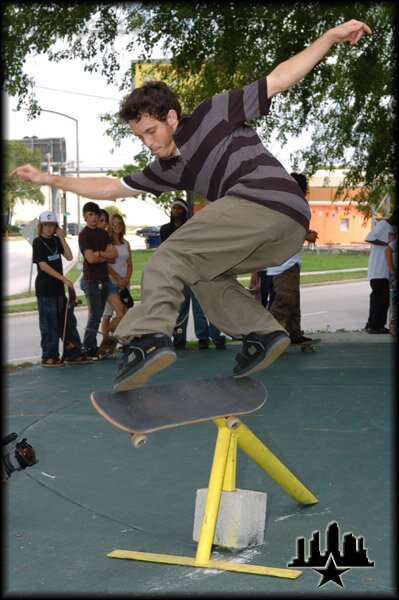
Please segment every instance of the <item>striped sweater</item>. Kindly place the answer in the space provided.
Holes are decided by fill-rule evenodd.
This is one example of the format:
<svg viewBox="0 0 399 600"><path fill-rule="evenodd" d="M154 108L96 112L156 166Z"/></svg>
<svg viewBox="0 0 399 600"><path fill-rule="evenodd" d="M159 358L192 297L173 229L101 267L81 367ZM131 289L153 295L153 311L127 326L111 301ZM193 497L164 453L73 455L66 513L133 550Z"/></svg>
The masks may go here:
<svg viewBox="0 0 399 600"><path fill-rule="evenodd" d="M166 158L156 159L142 170L121 178L122 184L129 188L140 190L159 196L163 192L173 190L191 190L210 201L214 201L227 195L238 196L278 211L294 219L307 230L310 217L309 207L297 183L287 172L278 160L265 148L256 132L245 123L250 120L268 114L271 100L267 98L267 81L263 78L239 89L221 93L203 100L191 114L182 116L173 136L179 153Z"/></svg>

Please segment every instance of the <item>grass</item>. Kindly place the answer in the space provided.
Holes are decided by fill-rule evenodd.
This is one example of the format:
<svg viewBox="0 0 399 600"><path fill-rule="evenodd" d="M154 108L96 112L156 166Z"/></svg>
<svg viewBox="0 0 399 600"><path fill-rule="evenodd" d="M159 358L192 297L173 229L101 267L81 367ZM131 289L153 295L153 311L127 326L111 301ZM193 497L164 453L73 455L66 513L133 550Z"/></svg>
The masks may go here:
<svg viewBox="0 0 399 600"><path fill-rule="evenodd" d="M305 275L306 272L335 270L340 269L363 269L367 267L369 254L365 252L346 254L335 254L327 253L319 254L302 251L301 284L311 284L336 281L343 281L351 279L364 279L367 273L363 270L339 273L322 273L314 275ZM3 306L3 314L19 313L38 310L34 291L4 297L3 300L10 300L32 298L32 302ZM140 286L142 271L149 258L154 254L154 250L132 250L133 271L131 279L131 286ZM74 267L67 273L67 277L75 283L81 274L81 270ZM132 287L131 292L133 299L138 302L141 298L141 289ZM239 279L244 286L248 286L250 274L245 274ZM82 306L87 306L84 294L79 295L79 289L77 289L78 297L82 302Z"/></svg>

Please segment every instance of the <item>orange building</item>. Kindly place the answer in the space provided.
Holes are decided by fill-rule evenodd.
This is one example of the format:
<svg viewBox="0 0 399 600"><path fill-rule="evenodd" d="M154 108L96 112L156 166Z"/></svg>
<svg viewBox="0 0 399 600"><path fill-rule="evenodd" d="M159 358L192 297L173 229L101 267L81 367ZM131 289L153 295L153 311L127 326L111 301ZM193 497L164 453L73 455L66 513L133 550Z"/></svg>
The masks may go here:
<svg viewBox="0 0 399 600"><path fill-rule="evenodd" d="M357 210L355 202L352 204L348 201L333 201L334 195L337 189L336 187L309 187L308 199L311 212L310 228L318 232L318 236L317 244L322 245L336 244L347 245L364 243L364 240L371 228L371 219L365 219L362 213Z"/></svg>
<svg viewBox="0 0 399 600"><path fill-rule="evenodd" d="M371 228L371 219L365 219L362 213L357 210L355 202L352 204L348 201L333 201L334 195L337 189L336 187L314 186L309 187L308 199L311 212L310 228L316 230L319 236L317 242L318 245L340 245L363 244L365 239ZM194 198L194 213L202 209L208 202L195 193ZM351 195L356 195L354 191Z"/></svg>

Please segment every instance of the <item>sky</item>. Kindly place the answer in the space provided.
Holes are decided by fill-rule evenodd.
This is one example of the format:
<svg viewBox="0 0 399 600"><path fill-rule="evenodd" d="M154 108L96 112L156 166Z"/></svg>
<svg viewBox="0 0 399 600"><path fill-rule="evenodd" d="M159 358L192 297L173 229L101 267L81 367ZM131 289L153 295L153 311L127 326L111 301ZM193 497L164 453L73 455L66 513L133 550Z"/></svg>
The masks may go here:
<svg viewBox="0 0 399 600"><path fill-rule="evenodd" d="M141 143L132 137L126 138L118 148L109 136L105 135L107 124L100 121L99 115L106 112L117 113L123 93L119 91L117 86L107 84L105 77L99 74L84 72L84 62L79 60L54 62L48 61L45 55L27 58L25 71L36 80L35 92L41 108L60 112L78 120L78 136L80 169L94 167L106 169L120 167L133 161L133 157L142 149ZM4 131L6 139L21 139L26 136L36 136L40 138L55 137L62 137L66 138L67 161L76 161L76 127L74 121L62 116L44 112L37 118L28 120L26 111L13 112L17 104L17 99L5 96L5 126ZM268 148L282 163L287 170L291 169L289 154L304 143L304 137L292 141L284 148L272 141ZM121 77L133 57L121 52Z"/></svg>
<svg viewBox="0 0 399 600"><path fill-rule="evenodd" d="M105 135L107 125L100 121L99 115L108 112L113 113L117 112L122 94L117 87L107 84L105 77L95 73L84 73L84 62L78 60L70 61L65 60L58 63L48 61L44 54L36 57L28 58L25 71L36 80L35 92L41 108L60 112L78 120L78 134L80 169L90 166L101 167L119 167L132 161L134 155L140 151L142 145L133 138L123 141L120 147L116 148L110 137ZM5 133L7 139L21 139L26 136L36 136L40 138L55 137L64 137L66 141L67 161L76 161L76 126L73 120L59 115L43 112L36 119L28 120L26 111L13 112L17 104L17 99L6 96L5 109Z"/></svg>

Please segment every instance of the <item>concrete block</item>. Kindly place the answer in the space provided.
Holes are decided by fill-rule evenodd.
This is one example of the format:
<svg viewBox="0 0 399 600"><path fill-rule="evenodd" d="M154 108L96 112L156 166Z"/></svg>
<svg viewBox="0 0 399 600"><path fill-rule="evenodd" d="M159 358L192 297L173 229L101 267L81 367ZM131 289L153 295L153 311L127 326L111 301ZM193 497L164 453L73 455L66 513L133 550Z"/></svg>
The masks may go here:
<svg viewBox="0 0 399 600"><path fill-rule="evenodd" d="M264 543L264 537L266 513L267 493L237 489L235 491L229 492L222 491L221 499L213 544L224 547L240 549L259 545ZM208 488L197 489L193 535L193 540L198 542L201 528L204 510Z"/></svg>

